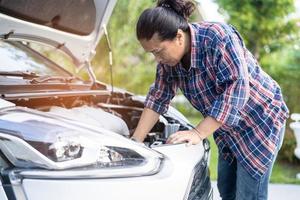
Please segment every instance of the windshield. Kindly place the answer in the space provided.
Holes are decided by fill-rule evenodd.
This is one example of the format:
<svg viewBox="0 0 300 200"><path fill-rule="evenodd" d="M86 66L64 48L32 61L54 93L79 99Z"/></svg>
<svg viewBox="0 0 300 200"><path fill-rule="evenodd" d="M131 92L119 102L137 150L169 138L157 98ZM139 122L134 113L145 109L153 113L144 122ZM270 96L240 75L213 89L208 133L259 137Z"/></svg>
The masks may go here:
<svg viewBox="0 0 300 200"><path fill-rule="evenodd" d="M71 76L70 73L59 67L56 64L40 55L28 47L18 42L8 42L0 41L0 53L1 57L0 70L2 72L13 72L17 71L26 72L33 72L41 76L45 75L56 76Z"/></svg>

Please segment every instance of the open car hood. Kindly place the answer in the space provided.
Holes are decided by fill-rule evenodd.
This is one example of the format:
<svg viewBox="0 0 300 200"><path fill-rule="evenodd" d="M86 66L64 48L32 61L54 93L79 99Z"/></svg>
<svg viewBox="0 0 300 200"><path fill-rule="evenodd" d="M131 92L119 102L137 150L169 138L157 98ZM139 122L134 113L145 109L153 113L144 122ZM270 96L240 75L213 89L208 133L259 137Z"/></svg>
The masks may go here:
<svg viewBox="0 0 300 200"><path fill-rule="evenodd" d="M0 0L0 38L3 39L14 40L35 41L48 44L59 48L69 54L74 59L75 63L80 65L86 61L91 60L95 53L95 49L100 39L104 32L104 27L107 23L117 0L31 0L24 0L20 1L14 0Z"/></svg>

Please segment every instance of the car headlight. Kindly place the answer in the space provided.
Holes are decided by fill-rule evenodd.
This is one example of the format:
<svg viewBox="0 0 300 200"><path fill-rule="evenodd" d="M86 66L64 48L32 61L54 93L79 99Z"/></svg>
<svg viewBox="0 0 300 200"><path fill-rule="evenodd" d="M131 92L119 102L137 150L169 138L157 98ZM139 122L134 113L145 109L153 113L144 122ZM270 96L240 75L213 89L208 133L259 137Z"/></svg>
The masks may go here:
<svg viewBox="0 0 300 200"><path fill-rule="evenodd" d="M44 114L37 115L21 109L21 110L10 111L0 117L0 148L14 166L24 169L32 169L25 172L32 175L33 171L43 174L42 169L52 170L53 174L73 177L69 174L62 175L61 171L65 170L72 171L73 173L88 176L97 174L95 170L102 176L133 176L157 173L160 167L162 155L142 145L129 140L119 135L103 129L98 131L82 125L75 126L67 121L54 119ZM106 170L104 174L100 171Z"/></svg>
<svg viewBox="0 0 300 200"><path fill-rule="evenodd" d="M64 138L58 137L58 141L54 142L55 143L48 145L49 146L45 148L48 148L47 155L51 160L58 162L60 162L74 159L79 158L81 157L83 148L80 141L78 140L80 139L79 137L75 138L77 137Z"/></svg>

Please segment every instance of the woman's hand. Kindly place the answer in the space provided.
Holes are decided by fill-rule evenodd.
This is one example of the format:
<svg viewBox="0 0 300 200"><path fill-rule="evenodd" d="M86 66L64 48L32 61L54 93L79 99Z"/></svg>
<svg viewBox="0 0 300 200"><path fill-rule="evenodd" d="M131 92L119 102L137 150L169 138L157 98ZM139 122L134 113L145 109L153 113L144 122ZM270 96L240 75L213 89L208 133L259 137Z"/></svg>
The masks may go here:
<svg viewBox="0 0 300 200"><path fill-rule="evenodd" d="M202 139L198 133L194 130L190 130L186 131L179 131L169 136L169 137L167 141L168 144L176 144L180 143L187 142L187 146L198 144Z"/></svg>

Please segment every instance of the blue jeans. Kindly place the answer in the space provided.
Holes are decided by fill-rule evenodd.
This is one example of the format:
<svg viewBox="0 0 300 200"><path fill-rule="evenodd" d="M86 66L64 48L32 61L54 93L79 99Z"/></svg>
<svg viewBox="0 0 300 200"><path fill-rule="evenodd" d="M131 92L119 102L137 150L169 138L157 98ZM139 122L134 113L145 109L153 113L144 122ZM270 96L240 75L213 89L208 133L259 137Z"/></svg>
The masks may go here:
<svg viewBox="0 0 300 200"><path fill-rule="evenodd" d="M277 149L273 160L267 172L262 176L260 180L255 179L235 160L230 164L219 155L218 164L218 175L217 184L219 191L222 200L268 200L268 185L272 170L273 165L277 156L277 154L282 144L285 128L284 126L280 132L280 144Z"/></svg>

